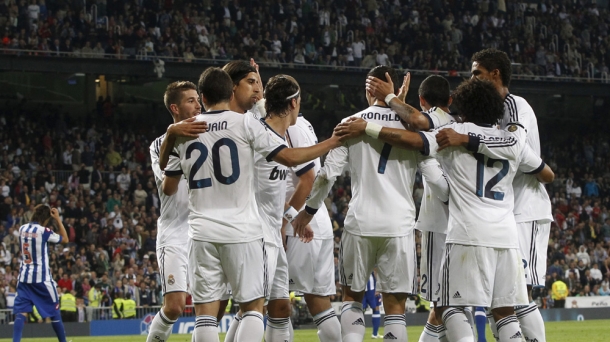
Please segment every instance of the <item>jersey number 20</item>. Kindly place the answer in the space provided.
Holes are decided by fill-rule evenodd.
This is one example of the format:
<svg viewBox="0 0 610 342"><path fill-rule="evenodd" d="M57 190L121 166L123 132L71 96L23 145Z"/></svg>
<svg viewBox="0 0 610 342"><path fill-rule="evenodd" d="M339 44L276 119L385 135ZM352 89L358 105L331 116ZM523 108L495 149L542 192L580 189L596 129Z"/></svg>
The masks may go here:
<svg viewBox="0 0 610 342"><path fill-rule="evenodd" d="M495 200L502 201L504 197L504 193L490 190L501 181L507 174L509 170L509 163L507 160L503 160L490 158L487 159L487 163L485 165L485 155L478 153L474 153L474 156L477 161L476 193L477 197L483 197ZM484 174L485 166L489 167L493 167L495 163L502 163L502 168L499 173L490 179L485 185L484 190L483 188Z"/></svg>
<svg viewBox="0 0 610 342"><path fill-rule="evenodd" d="M214 176L219 183L228 185L234 183L240 177L240 170L237 146L234 141L228 138L223 138L216 141L212 148L212 160L214 172ZM205 178L196 180L194 177L208 157L208 149L202 142L194 142L193 144L189 145L186 151L186 158L190 159L193 151L196 150L200 152L199 156L191 168L189 175L189 187L191 190L204 188L212 186L211 178ZM223 145L229 148L229 150L231 159L232 171L231 175L225 177L222 173L220 161L220 149Z"/></svg>

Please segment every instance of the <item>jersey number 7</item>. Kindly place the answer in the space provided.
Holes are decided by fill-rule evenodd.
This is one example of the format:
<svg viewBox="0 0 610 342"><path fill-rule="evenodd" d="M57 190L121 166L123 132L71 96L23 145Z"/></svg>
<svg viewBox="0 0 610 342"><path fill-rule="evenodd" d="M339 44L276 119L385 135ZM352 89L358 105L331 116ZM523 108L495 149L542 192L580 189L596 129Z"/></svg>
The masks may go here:
<svg viewBox="0 0 610 342"><path fill-rule="evenodd" d="M474 156L477 161L476 195L479 197L483 197L495 200L502 201L505 193L490 190L501 181L507 174L509 170L509 161L504 160L489 158L485 164L485 155L478 153L474 153ZM502 163L502 169L486 183L484 189L483 188L484 174L485 166L492 168L497 162Z"/></svg>

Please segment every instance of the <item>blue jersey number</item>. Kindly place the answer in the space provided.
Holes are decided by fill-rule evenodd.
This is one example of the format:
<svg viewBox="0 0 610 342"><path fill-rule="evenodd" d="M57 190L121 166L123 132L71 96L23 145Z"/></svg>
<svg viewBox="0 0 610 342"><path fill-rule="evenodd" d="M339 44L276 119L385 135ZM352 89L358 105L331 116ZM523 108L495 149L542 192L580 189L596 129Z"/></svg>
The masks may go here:
<svg viewBox="0 0 610 342"><path fill-rule="evenodd" d="M385 173L386 165L388 161L389 155L391 151L392 147L390 144L386 143L383 146L378 166L378 172L379 174L383 174Z"/></svg>
<svg viewBox="0 0 610 342"><path fill-rule="evenodd" d="M485 156L478 153L474 153L474 156L477 161L476 193L477 197L483 197L500 201L504 199L504 193L490 190L501 181L507 174L509 170L509 161L504 160L489 158L485 164ZM495 163L501 163L502 165L500 172L490 179L485 185L483 190L484 171L486 165L488 167L493 167Z"/></svg>
<svg viewBox="0 0 610 342"><path fill-rule="evenodd" d="M240 177L240 170L237 146L234 141L228 138L222 138L215 143L212 148L212 160L214 172L214 177L222 184L228 185L234 183ZM197 173L207 158L209 153L207 148L202 142L194 142L193 144L189 145L186 151L186 158L190 159L193 151L195 150L199 151L200 155L192 166L189 176L189 187L191 190L204 188L212 186L211 178L205 178L197 180L194 179L195 174ZM221 169L219 149L223 146L229 147L232 169L232 173L228 176L224 176Z"/></svg>

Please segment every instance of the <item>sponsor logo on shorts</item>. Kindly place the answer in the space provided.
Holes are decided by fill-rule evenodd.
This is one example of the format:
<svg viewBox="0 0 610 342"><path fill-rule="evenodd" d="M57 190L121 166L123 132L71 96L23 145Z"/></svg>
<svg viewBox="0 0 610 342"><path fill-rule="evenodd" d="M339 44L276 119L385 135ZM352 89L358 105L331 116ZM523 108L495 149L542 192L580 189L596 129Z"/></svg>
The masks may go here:
<svg viewBox="0 0 610 342"><path fill-rule="evenodd" d="M525 337L525 340L528 342L539 342L539 340L535 338L534 339L530 339L527 337Z"/></svg>
<svg viewBox="0 0 610 342"><path fill-rule="evenodd" d="M289 281L289 285L293 285L296 283L292 280L294 279L290 279Z"/></svg>
<svg viewBox="0 0 610 342"><path fill-rule="evenodd" d="M458 290L453 296L454 299L460 299L462 298Z"/></svg>
<svg viewBox="0 0 610 342"><path fill-rule="evenodd" d="M522 337L522 336L521 332L518 331L517 333L510 337L510 339L518 339L516 338L521 339Z"/></svg>
<svg viewBox="0 0 610 342"><path fill-rule="evenodd" d="M384 335L384 340L388 339L393 340L397 340L398 338L390 332L388 332L388 333Z"/></svg>
<svg viewBox="0 0 610 342"><path fill-rule="evenodd" d="M175 279L173 274L170 274L168 277L168 284L170 285L174 285L175 283Z"/></svg>
<svg viewBox="0 0 610 342"><path fill-rule="evenodd" d="M353 274L350 274L348 278L350 280L354 279L353 278Z"/></svg>
<svg viewBox="0 0 610 342"><path fill-rule="evenodd" d="M352 323L352 325L360 325L364 326L365 324L362 318L358 318L357 320Z"/></svg>

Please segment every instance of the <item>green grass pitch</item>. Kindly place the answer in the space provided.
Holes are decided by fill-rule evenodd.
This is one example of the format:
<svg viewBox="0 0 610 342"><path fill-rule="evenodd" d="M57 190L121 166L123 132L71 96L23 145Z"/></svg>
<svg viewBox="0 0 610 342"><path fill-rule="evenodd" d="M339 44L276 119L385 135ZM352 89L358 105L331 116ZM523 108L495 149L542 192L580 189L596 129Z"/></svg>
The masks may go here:
<svg viewBox="0 0 610 342"><path fill-rule="evenodd" d="M591 320L587 321L550 322L546 324L547 341L552 342L578 342L582 341L591 342L606 342L610 340L610 320ZM109 336L99 337L67 337L74 342L104 341L113 342L144 342L146 338L143 336L131 335L133 336L117 336L113 337ZM305 330L295 330L295 335L294 342L314 342L319 341L317 337L317 331L312 329ZM417 341L423 329L423 326L409 326L408 331L409 341ZM191 336L189 335L172 335L170 342L191 342ZM22 342L46 342L57 341L57 338L47 338L43 339L23 339ZM368 328L364 341L380 341L371 338L371 329ZM494 342L488 327L487 336L487 342ZM12 341L9 339L0 339L0 342L7 342ZM221 342L225 335L221 335Z"/></svg>

